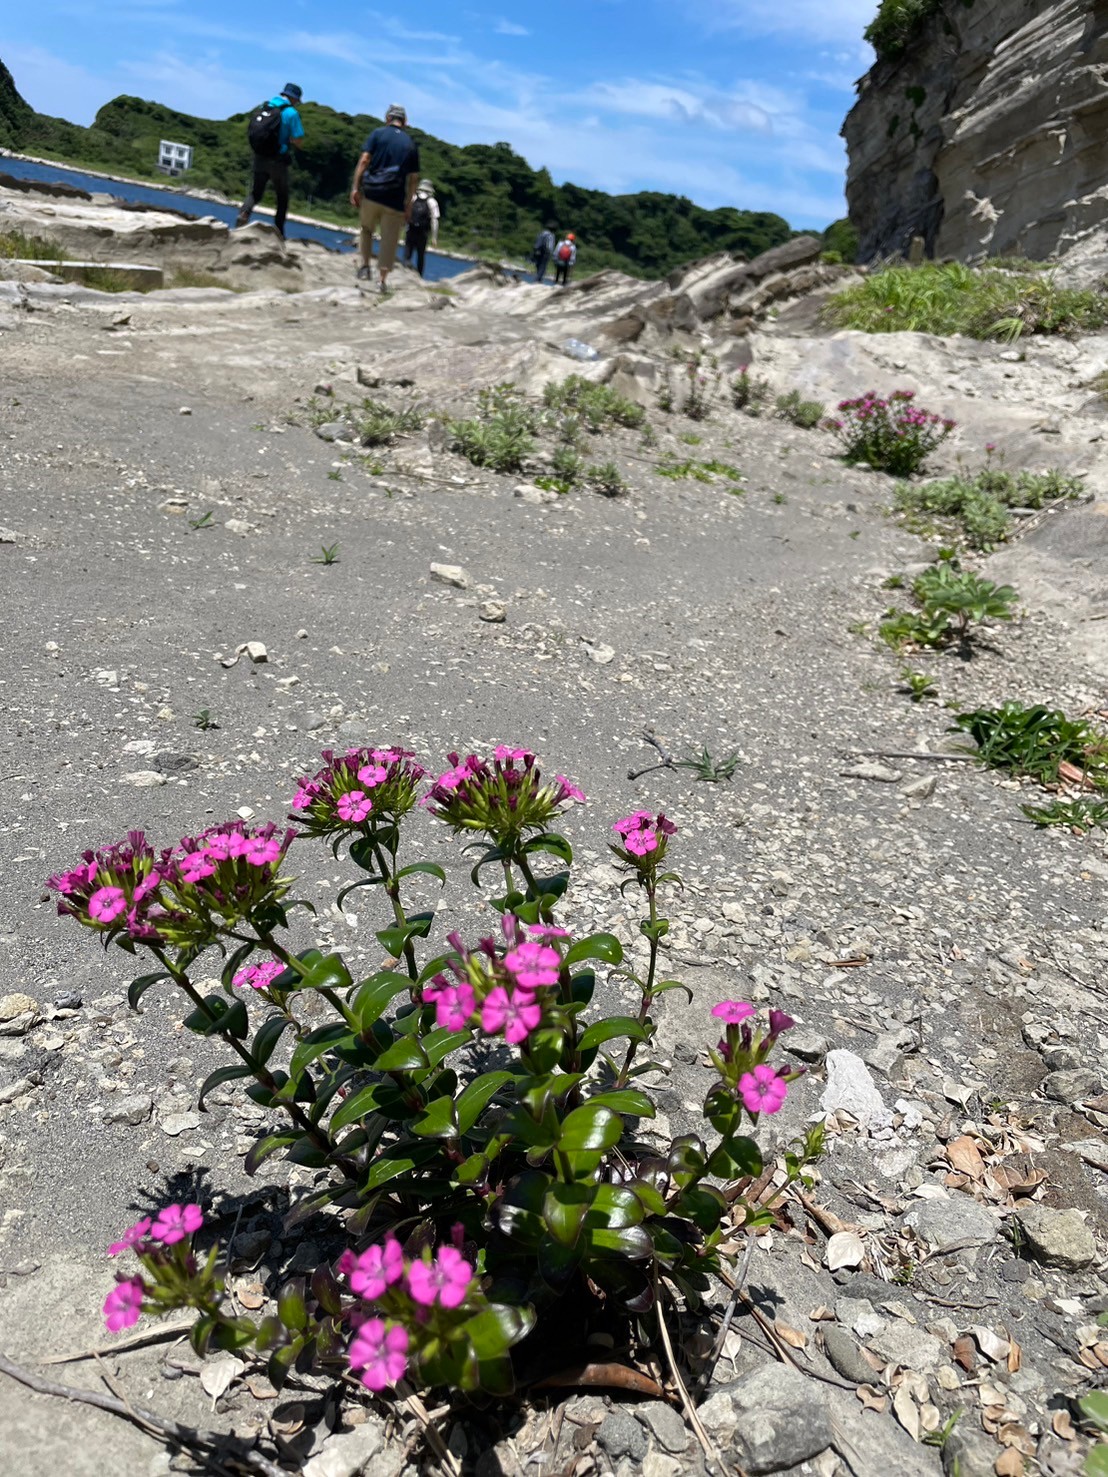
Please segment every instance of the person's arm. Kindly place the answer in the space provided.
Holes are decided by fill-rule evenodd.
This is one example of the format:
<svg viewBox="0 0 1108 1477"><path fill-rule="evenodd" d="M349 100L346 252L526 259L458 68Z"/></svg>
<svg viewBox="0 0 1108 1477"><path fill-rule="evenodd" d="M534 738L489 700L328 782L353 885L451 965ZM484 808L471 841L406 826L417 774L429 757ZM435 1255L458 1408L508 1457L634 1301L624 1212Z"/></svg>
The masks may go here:
<svg viewBox="0 0 1108 1477"><path fill-rule="evenodd" d="M405 219L410 222L411 210L411 205L418 187L420 176L418 171L407 175L406 186Z"/></svg>
<svg viewBox="0 0 1108 1477"><path fill-rule="evenodd" d="M298 112L293 108L290 122L289 143L298 150L302 148L304 136L304 128Z"/></svg>
<svg viewBox="0 0 1108 1477"><path fill-rule="evenodd" d="M431 214L432 218L431 235L431 246L437 246L438 233L440 218L440 208L436 199L432 197L430 203Z"/></svg>
<svg viewBox="0 0 1108 1477"><path fill-rule="evenodd" d="M360 156L354 174L350 197L351 203L356 209L359 205L361 198L359 184L368 166L370 157L368 151L364 151Z"/></svg>

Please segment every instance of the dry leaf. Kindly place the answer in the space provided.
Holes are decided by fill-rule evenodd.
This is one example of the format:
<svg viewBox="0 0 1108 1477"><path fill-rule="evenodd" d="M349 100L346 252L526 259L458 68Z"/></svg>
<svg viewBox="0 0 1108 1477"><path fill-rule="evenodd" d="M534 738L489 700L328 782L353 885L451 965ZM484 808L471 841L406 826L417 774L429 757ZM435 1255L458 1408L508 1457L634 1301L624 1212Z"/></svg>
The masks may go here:
<svg viewBox="0 0 1108 1477"><path fill-rule="evenodd" d="M953 1355L957 1363L969 1373L973 1373L976 1367L977 1355L976 1347L972 1339L968 1336L963 1335L955 1340L953 1346Z"/></svg>
<svg viewBox="0 0 1108 1477"><path fill-rule="evenodd" d="M809 1319L814 1322L834 1320L835 1315L833 1309L825 1305L820 1305L810 1311L809 1315Z"/></svg>
<svg viewBox="0 0 1108 1477"><path fill-rule="evenodd" d="M985 1165L974 1139L968 1136L962 1136L949 1143L946 1147L947 1158L954 1169L974 1180L983 1179L985 1172Z"/></svg>
<svg viewBox="0 0 1108 1477"><path fill-rule="evenodd" d="M920 1422L919 1411L906 1386L902 1385L896 1392L893 1398L893 1411L902 1426L914 1440L918 1441L920 1436Z"/></svg>
<svg viewBox="0 0 1108 1477"><path fill-rule="evenodd" d="M1102 1365L1108 1368L1108 1345L1101 1342L1094 1346L1092 1351L1097 1357Z"/></svg>
<svg viewBox="0 0 1108 1477"><path fill-rule="evenodd" d="M777 1319L774 1324L774 1328L777 1335L784 1343L793 1348L802 1348L806 1346L808 1341L807 1336L801 1331L794 1329Z"/></svg>
<svg viewBox="0 0 1108 1477"><path fill-rule="evenodd" d="M1021 1346L1014 1338L1010 1338L1010 1345L1007 1360L1007 1365L1009 1373L1015 1373L1020 1370L1022 1361L1022 1351Z"/></svg>
<svg viewBox="0 0 1108 1477"><path fill-rule="evenodd" d="M1012 1422L1001 1427L998 1432L998 1438L1004 1446L1018 1451L1027 1456L1035 1456L1036 1443L1027 1430L1020 1423Z"/></svg>
<svg viewBox="0 0 1108 1477"><path fill-rule="evenodd" d="M828 1242L825 1254L827 1269L833 1272L842 1268L853 1268L861 1265L865 1257L865 1250L861 1237L854 1231L839 1231L832 1235Z"/></svg>
<svg viewBox="0 0 1108 1477"><path fill-rule="evenodd" d="M1064 1440L1071 1441L1075 1438L1075 1430L1069 1412L1064 1410L1059 1410L1054 1412L1052 1419L1052 1428L1055 1434Z"/></svg>
<svg viewBox="0 0 1108 1477"><path fill-rule="evenodd" d="M1078 1357L1080 1361L1085 1367L1099 1372L1102 1366L1100 1361L1092 1349L1085 1348L1079 1351Z"/></svg>
<svg viewBox="0 0 1108 1477"><path fill-rule="evenodd" d="M856 1394L864 1409L873 1410L883 1415L887 1409L888 1403L887 1398L870 1385L862 1385L856 1388Z"/></svg>
<svg viewBox="0 0 1108 1477"><path fill-rule="evenodd" d="M939 1367L935 1374L941 1390L951 1392L960 1389L962 1383L956 1370L950 1366L945 1365Z"/></svg>
<svg viewBox="0 0 1108 1477"><path fill-rule="evenodd" d="M996 1461L994 1470L998 1477L1023 1477L1025 1468L1022 1457L1019 1452L1013 1449L1008 1449Z"/></svg>
<svg viewBox="0 0 1108 1477"><path fill-rule="evenodd" d="M272 1400L277 1398L278 1393L265 1378L247 1375L245 1383L251 1394L256 1400Z"/></svg>
<svg viewBox="0 0 1108 1477"><path fill-rule="evenodd" d="M199 1377L202 1388L211 1397L213 1412L219 1399L245 1369L244 1361L229 1356L217 1358L206 1363L201 1368Z"/></svg>
<svg viewBox="0 0 1108 1477"><path fill-rule="evenodd" d="M941 1414L937 1407L930 1403L924 1403L920 1409L920 1422L922 1430L928 1434L938 1430L942 1421Z"/></svg>
<svg viewBox="0 0 1108 1477"><path fill-rule="evenodd" d="M248 1311L255 1311L261 1308L267 1299L260 1283L254 1282L239 1287L236 1292L237 1298Z"/></svg>
<svg viewBox="0 0 1108 1477"><path fill-rule="evenodd" d="M984 1326L973 1326L970 1330L982 1352L993 1362L1007 1360L1011 1347L1008 1341L999 1337L996 1333Z"/></svg>

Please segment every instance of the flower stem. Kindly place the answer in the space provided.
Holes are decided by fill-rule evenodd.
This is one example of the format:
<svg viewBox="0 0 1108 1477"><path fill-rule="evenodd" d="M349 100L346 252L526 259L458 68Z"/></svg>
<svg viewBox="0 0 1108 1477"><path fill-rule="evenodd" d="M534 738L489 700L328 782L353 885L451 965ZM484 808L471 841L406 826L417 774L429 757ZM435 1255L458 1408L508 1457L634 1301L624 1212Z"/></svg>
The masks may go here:
<svg viewBox="0 0 1108 1477"><path fill-rule="evenodd" d="M400 896L400 887L395 875L396 853L392 852L392 869L388 865L383 848L375 839L370 838L371 844L381 875L385 891L390 901L397 926L402 928L407 927L408 921ZM418 981L419 971L412 941L409 937L403 945L403 954L408 974L413 981Z"/></svg>

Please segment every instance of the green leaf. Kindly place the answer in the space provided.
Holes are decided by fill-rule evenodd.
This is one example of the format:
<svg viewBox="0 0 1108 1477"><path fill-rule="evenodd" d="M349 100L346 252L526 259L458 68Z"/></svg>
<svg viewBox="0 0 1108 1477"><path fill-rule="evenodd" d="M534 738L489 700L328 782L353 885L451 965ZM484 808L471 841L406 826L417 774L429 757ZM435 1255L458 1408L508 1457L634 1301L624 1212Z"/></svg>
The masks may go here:
<svg viewBox="0 0 1108 1477"><path fill-rule="evenodd" d="M380 1083L375 1083L357 1092L343 1102L329 1121L329 1130L332 1135L372 1113L379 1113L390 1119L401 1120L413 1116L416 1110L406 1103L403 1091L392 1080Z"/></svg>
<svg viewBox="0 0 1108 1477"><path fill-rule="evenodd" d="M613 1090L596 1094L587 1099L589 1103L601 1104L617 1112L650 1119L655 1117L656 1109L650 1097L641 1090L633 1088Z"/></svg>
<svg viewBox="0 0 1108 1477"><path fill-rule="evenodd" d="M369 977L359 985L351 1003L351 1012L360 1030L364 1033L377 1021L395 997L403 992L410 992L413 983L409 977L394 971L385 970Z"/></svg>
<svg viewBox="0 0 1108 1477"><path fill-rule="evenodd" d="M729 1137L736 1132L741 1122L742 1108L734 1093L717 1083L709 1092L705 1102L705 1114L714 1129L723 1136Z"/></svg>
<svg viewBox="0 0 1108 1477"><path fill-rule="evenodd" d="M398 1071L405 1072L426 1069L430 1066L419 1038L405 1036L398 1039L377 1058L376 1069L383 1071Z"/></svg>
<svg viewBox="0 0 1108 1477"><path fill-rule="evenodd" d="M630 1190L640 1202L648 1215L661 1216L666 1213L666 1207L664 1199L654 1186L641 1179L636 1178L625 1183L624 1188Z"/></svg>
<svg viewBox="0 0 1108 1477"><path fill-rule="evenodd" d="M674 1213L689 1218L704 1232L709 1233L716 1230L728 1209L728 1204L720 1192L712 1187L701 1184L684 1190L672 1207Z"/></svg>
<svg viewBox="0 0 1108 1477"><path fill-rule="evenodd" d="M633 1190L623 1186L602 1184L596 1187L588 1222L590 1226L605 1226L611 1230L640 1224L644 1217L643 1204Z"/></svg>
<svg viewBox="0 0 1108 1477"><path fill-rule="evenodd" d="M128 1006L133 1010L137 1010L139 1002L146 991L158 982L164 979L171 979L172 975L166 971L159 971L139 976L132 980L128 988L127 999Z"/></svg>
<svg viewBox="0 0 1108 1477"><path fill-rule="evenodd" d="M450 1139L458 1137L458 1127L454 1100L450 1097L439 1097L430 1102L425 1110L409 1124L411 1133L422 1138Z"/></svg>
<svg viewBox="0 0 1108 1477"><path fill-rule="evenodd" d="M358 1040L344 1023L334 1023L315 1029L298 1042L292 1054L289 1069L290 1076L295 1080L304 1069L329 1049L339 1044L354 1045Z"/></svg>
<svg viewBox="0 0 1108 1477"><path fill-rule="evenodd" d="M648 918L642 918L639 924L639 930L642 935L652 942L658 942L668 934L670 925L666 919L658 919L652 924Z"/></svg>
<svg viewBox="0 0 1108 1477"><path fill-rule="evenodd" d="M308 1320L304 1279L296 1278L284 1285L278 1297L277 1315L284 1327L290 1331L301 1332L307 1328Z"/></svg>
<svg viewBox="0 0 1108 1477"><path fill-rule="evenodd" d="M288 1132L269 1135L254 1143L244 1159L245 1173L252 1176L266 1159L283 1147L294 1144L302 1135L298 1132Z"/></svg>
<svg viewBox="0 0 1108 1477"><path fill-rule="evenodd" d="M624 1126L619 1115L603 1105L586 1103L569 1114L563 1123L558 1139L558 1149L567 1152L586 1150L607 1150L619 1142Z"/></svg>
<svg viewBox="0 0 1108 1477"><path fill-rule="evenodd" d="M204 1101L209 1092L223 1083L252 1076L252 1069L243 1063L220 1068L212 1072L205 1080L201 1087L197 1105L199 1111L204 1111Z"/></svg>
<svg viewBox="0 0 1108 1477"><path fill-rule="evenodd" d="M367 872L374 873L377 866L377 861L372 843L367 837L361 836L354 840L349 847L349 857L358 867ZM384 880L377 877L375 880Z"/></svg>
<svg viewBox="0 0 1108 1477"><path fill-rule="evenodd" d="M275 1014L265 1020L256 1033L251 1046L251 1053L259 1064L264 1065L270 1060L282 1035L293 1023L288 1017Z"/></svg>
<svg viewBox="0 0 1108 1477"><path fill-rule="evenodd" d="M532 1307L492 1303L480 1312L466 1320L464 1331L479 1360L495 1359L519 1342L532 1330L536 1320Z"/></svg>
<svg viewBox="0 0 1108 1477"><path fill-rule="evenodd" d="M1100 1391L1094 1391L1078 1400L1078 1406L1083 1416L1098 1427L1101 1431L1108 1432L1108 1392Z"/></svg>
<svg viewBox="0 0 1108 1477"><path fill-rule="evenodd" d="M585 1008L591 1003L596 983L596 976L592 970L578 972L571 979L571 993L574 1003Z"/></svg>
<svg viewBox="0 0 1108 1477"><path fill-rule="evenodd" d="M582 1035L579 1042L579 1050L583 1053L590 1051L611 1040L619 1038L628 1038L635 1041L644 1042L649 1040L653 1032L636 1018L628 1017L614 1017L598 1022L588 1028Z"/></svg>
<svg viewBox="0 0 1108 1477"><path fill-rule="evenodd" d="M713 1152L708 1162L708 1173L717 1179L728 1180L749 1176L756 1177L762 1173L763 1161L758 1146L754 1140L744 1135L731 1139L725 1139Z"/></svg>
<svg viewBox="0 0 1108 1477"><path fill-rule="evenodd" d="M1108 1445L1100 1444L1091 1450L1086 1457L1084 1469L1085 1477L1108 1477Z"/></svg>
<svg viewBox="0 0 1108 1477"><path fill-rule="evenodd" d="M587 1234L590 1249L599 1255L624 1257L630 1260L642 1260L652 1256L654 1249L654 1243L650 1235L642 1225L635 1225L616 1229L602 1228L589 1229Z"/></svg>
<svg viewBox="0 0 1108 1477"><path fill-rule="evenodd" d="M378 931L375 936L385 950L394 958L399 958L409 940L413 938L424 938L428 936L435 917L433 912L411 915L406 923Z"/></svg>
<svg viewBox="0 0 1108 1477"><path fill-rule="evenodd" d="M532 838L525 843L522 849L525 855L540 853L551 854L568 866L572 866L573 854L571 846L566 838L557 833L545 832Z"/></svg>
<svg viewBox="0 0 1108 1477"><path fill-rule="evenodd" d="M689 1003L693 1002L693 992L684 982L676 980L664 980L654 985L650 991L651 1000L657 996L672 990L680 990L684 992Z"/></svg>
<svg viewBox="0 0 1108 1477"><path fill-rule="evenodd" d="M372 1163L362 1187L365 1192L374 1190L398 1177L409 1173L439 1156L441 1151L435 1142L397 1145L382 1151Z"/></svg>
<svg viewBox="0 0 1108 1477"><path fill-rule="evenodd" d="M457 1119L459 1131L464 1134L471 1130L490 1101L500 1090L516 1080L515 1075L507 1071L485 1072L466 1087L456 1100Z"/></svg>
<svg viewBox="0 0 1108 1477"><path fill-rule="evenodd" d="M185 1018L184 1025L198 1035L226 1034L242 1040L248 1035L249 1023L246 1007L241 1000L229 1001L224 997L212 994L204 997L204 1005L194 1010Z"/></svg>
<svg viewBox="0 0 1108 1477"><path fill-rule="evenodd" d="M550 1235L562 1246L571 1247L576 1245L587 1214L595 1197L596 1187L580 1184L568 1184L552 1182L546 1194L543 1203L543 1220Z"/></svg>
<svg viewBox="0 0 1108 1477"><path fill-rule="evenodd" d="M329 988L335 990L351 988L353 982L342 956L336 953L319 957L311 966L307 974L301 977L294 972L298 988Z"/></svg>
<svg viewBox="0 0 1108 1477"><path fill-rule="evenodd" d="M507 1186L501 1200L492 1207L491 1215L501 1233L528 1246L535 1247L544 1237L543 1206L547 1190L552 1183L550 1176L538 1170L529 1170L515 1177Z"/></svg>
<svg viewBox="0 0 1108 1477"><path fill-rule="evenodd" d="M540 1274L545 1282L557 1293L564 1292L574 1277L582 1258L583 1248L581 1244L571 1247L566 1247L549 1237L544 1237L538 1246L538 1261Z"/></svg>
<svg viewBox="0 0 1108 1477"><path fill-rule="evenodd" d="M613 965L619 965L623 959L623 948L618 938L611 933L601 932L586 937L573 944L564 957L564 963L568 966L587 960L594 960Z"/></svg>
<svg viewBox="0 0 1108 1477"><path fill-rule="evenodd" d="M421 874L429 875L437 879L445 887L447 876L443 868L437 864L427 861L421 861L406 865L395 874L395 880L399 881L410 875Z"/></svg>

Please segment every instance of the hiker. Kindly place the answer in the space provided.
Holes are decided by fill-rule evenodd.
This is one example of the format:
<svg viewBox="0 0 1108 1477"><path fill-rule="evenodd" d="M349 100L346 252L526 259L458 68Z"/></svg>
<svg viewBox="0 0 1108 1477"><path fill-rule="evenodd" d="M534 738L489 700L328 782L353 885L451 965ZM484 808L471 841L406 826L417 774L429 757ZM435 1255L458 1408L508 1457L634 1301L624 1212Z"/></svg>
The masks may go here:
<svg viewBox="0 0 1108 1477"><path fill-rule="evenodd" d="M532 259L535 265L535 280L538 284L543 282L546 268L555 251L555 227L548 223L536 239L532 252Z"/></svg>
<svg viewBox="0 0 1108 1477"><path fill-rule="evenodd" d="M289 200L289 178L290 146L300 149L305 132L296 106L302 101L302 90L298 84L287 83L282 91L255 109L248 122L247 135L253 154L253 177L251 189L239 212L235 228L245 227L256 204L264 197L268 185L271 181L276 193L275 228L283 240Z"/></svg>
<svg viewBox="0 0 1108 1477"><path fill-rule="evenodd" d="M371 280L370 263L374 230L380 230L380 245L378 264L381 293L387 292L387 278L394 265L402 228L410 218L411 207L419 180L420 161L418 148L405 130L407 115L403 105L391 104L386 112L384 125L369 135L356 167L350 200L360 213L360 265L356 274L360 280Z"/></svg>
<svg viewBox="0 0 1108 1477"><path fill-rule="evenodd" d="M565 237L556 247L554 251L555 275L555 284L567 285L570 271L576 261L577 253L576 242L574 233L568 233Z"/></svg>
<svg viewBox="0 0 1108 1477"><path fill-rule="evenodd" d="M416 269L422 279L424 273L428 240L437 241L438 207L430 181L421 180L410 208L405 244L405 261L410 266L414 254L417 264Z"/></svg>

